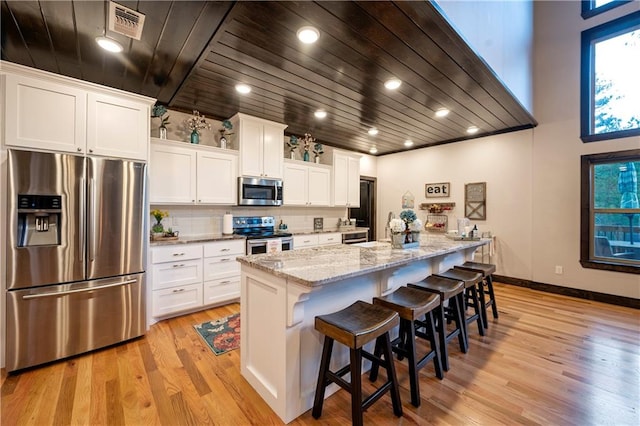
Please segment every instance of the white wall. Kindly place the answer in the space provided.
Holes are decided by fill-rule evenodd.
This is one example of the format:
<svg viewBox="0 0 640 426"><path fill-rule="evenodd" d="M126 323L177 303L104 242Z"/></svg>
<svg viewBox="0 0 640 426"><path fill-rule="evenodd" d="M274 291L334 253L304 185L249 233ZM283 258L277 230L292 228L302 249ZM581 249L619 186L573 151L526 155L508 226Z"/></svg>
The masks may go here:
<svg viewBox="0 0 640 426"><path fill-rule="evenodd" d="M640 279L638 275L581 268L580 261L580 155L640 148L640 137L584 144L579 138L580 32L605 21L639 9L640 2L629 3L600 16L585 20L580 17L581 6L579 1L536 1L534 7L534 115L540 124L535 129L484 138L453 144L379 157L377 161L380 217L385 219L389 210L398 214L401 209L401 196L409 189L416 197L416 204L424 201L424 183L451 182L451 198L437 201L456 201L456 208L450 216L450 222L463 215L464 183L487 182L487 220L477 222L481 230L491 230L497 237L497 255L495 259L498 274L550 284L640 299ZM384 235L384 220L377 224L379 235ZM555 265L564 267L563 275L555 274Z"/></svg>
<svg viewBox="0 0 640 426"><path fill-rule="evenodd" d="M533 111L532 62L533 38L533 0L514 0L506 1L484 0L480 1L476 0L437 0L438 5L444 13L450 23L474 50L484 60L527 110Z"/></svg>

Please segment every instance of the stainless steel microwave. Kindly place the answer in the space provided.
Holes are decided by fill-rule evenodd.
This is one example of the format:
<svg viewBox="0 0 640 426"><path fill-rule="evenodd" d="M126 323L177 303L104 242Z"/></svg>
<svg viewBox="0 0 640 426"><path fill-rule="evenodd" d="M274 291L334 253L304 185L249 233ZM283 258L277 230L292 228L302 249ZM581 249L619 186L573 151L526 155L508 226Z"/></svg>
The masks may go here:
<svg viewBox="0 0 640 426"><path fill-rule="evenodd" d="M255 206L281 206L283 201L283 181L280 179L258 178L252 177L239 177L238 188L238 205Z"/></svg>

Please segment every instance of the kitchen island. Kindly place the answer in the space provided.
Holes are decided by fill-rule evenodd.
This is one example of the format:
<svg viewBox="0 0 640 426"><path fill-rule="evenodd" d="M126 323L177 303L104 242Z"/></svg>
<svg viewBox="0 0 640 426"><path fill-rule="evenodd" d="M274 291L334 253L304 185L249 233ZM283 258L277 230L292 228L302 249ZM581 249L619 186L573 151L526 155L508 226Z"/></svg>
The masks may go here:
<svg viewBox="0 0 640 426"><path fill-rule="evenodd" d="M236 258L241 264L241 373L284 422L288 423L312 407L321 353L323 336L314 330L314 317L340 310L357 300L371 301L373 297L388 294L405 283L418 281L433 273L439 272L473 258L475 251L490 240L468 241L453 241L442 235L422 235L420 247L406 250L392 249L389 243L372 242L361 245L341 245L248 256ZM332 367L347 365L349 357L347 348L338 345L334 348ZM328 396L339 388L334 384L326 389Z"/></svg>

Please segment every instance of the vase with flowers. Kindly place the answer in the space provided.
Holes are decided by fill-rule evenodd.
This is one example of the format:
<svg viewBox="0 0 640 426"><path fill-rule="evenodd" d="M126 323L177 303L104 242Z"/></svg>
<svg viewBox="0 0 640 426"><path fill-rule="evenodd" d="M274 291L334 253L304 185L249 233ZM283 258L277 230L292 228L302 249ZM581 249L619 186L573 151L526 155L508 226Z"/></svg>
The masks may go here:
<svg viewBox="0 0 640 426"><path fill-rule="evenodd" d="M206 122L205 116L200 114L197 110L193 110L193 115L186 120L186 125L191 131L190 140L192 144L199 144L200 130L203 129L207 129L211 130L211 125Z"/></svg>
<svg viewBox="0 0 640 426"><path fill-rule="evenodd" d="M169 123L169 116L163 117L167 112L166 106L156 103L152 109L151 117L160 118L159 135L159 139L167 139L167 127L166 127Z"/></svg>
<svg viewBox="0 0 640 426"><path fill-rule="evenodd" d="M395 248L403 248L403 244L405 243L405 238L406 224L402 219L398 218L392 218L389 223L389 227L391 232L392 246Z"/></svg>
<svg viewBox="0 0 640 426"><path fill-rule="evenodd" d="M309 161L309 151L311 147L311 146L315 141L315 140L310 133L305 133L303 141L303 148L304 152L303 155L303 160L305 161Z"/></svg>
<svg viewBox="0 0 640 426"><path fill-rule="evenodd" d="M315 143L314 146L313 150L315 163L319 164L320 162L320 155L323 154L323 145L320 143Z"/></svg>
<svg viewBox="0 0 640 426"><path fill-rule="evenodd" d="M293 135L292 134L287 142L288 147L289 145L290 153L290 159L295 159L295 152L299 145L299 139L295 136Z"/></svg>
<svg viewBox="0 0 640 426"><path fill-rule="evenodd" d="M420 230L422 223L417 217L416 213L410 209L406 209L401 212L399 220L404 224L404 226L402 234L404 238L402 248L418 247L420 243Z"/></svg>
<svg viewBox="0 0 640 426"><path fill-rule="evenodd" d="M233 127L232 123L228 120L224 120L222 123L222 127L219 131L221 135L220 136L220 148L226 149L229 141L227 138L228 137L234 134L229 132L233 129Z"/></svg>
<svg viewBox="0 0 640 426"><path fill-rule="evenodd" d="M154 238L162 237L164 234L164 227L162 223L162 219L169 216L168 211L164 211L159 209L154 209L149 213L156 219L156 223L152 225L152 234Z"/></svg>

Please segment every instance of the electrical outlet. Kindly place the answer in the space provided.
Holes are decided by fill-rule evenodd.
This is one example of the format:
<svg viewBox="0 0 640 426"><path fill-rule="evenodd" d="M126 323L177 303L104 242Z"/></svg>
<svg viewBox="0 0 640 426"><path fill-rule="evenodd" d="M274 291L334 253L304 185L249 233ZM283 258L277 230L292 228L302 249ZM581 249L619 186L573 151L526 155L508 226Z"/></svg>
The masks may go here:
<svg viewBox="0 0 640 426"><path fill-rule="evenodd" d="M563 275L563 266L557 265L555 267L555 274L561 275L562 273Z"/></svg>

